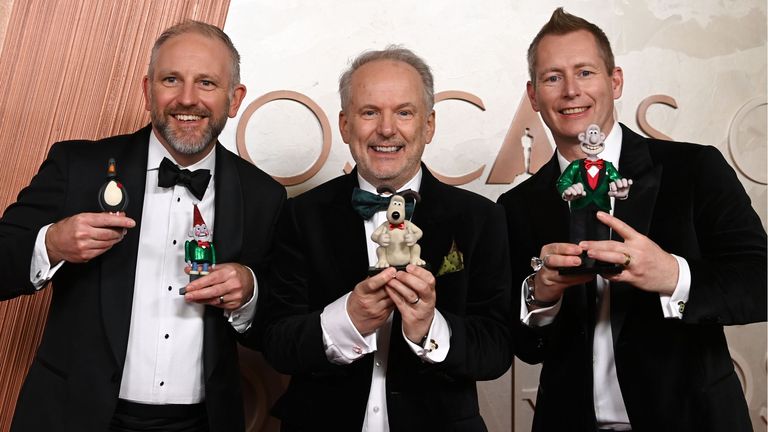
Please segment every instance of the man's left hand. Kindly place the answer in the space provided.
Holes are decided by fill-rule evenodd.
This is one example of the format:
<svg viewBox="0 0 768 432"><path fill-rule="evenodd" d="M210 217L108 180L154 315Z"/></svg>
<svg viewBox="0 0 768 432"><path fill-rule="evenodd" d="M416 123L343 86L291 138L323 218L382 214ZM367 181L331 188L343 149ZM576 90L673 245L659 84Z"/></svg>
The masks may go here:
<svg viewBox="0 0 768 432"><path fill-rule="evenodd" d="M403 332L408 339L415 344L419 344L424 336L428 334L434 316L436 299L435 286L435 279L431 272L419 266L409 264L404 271L398 271L394 279L387 282L385 289L388 295L400 312L402 317Z"/></svg>
<svg viewBox="0 0 768 432"><path fill-rule="evenodd" d="M639 233L619 219L605 212L598 212L597 216L600 222L604 223L624 239L624 243L612 240L600 241L583 241L578 245L586 250L589 257L606 262L624 265L624 270L617 274L603 276L611 282L624 282L646 291L655 292L665 295L672 295L677 284L679 271L677 261L673 256L665 251L649 238Z"/></svg>
<svg viewBox="0 0 768 432"><path fill-rule="evenodd" d="M186 285L185 301L211 305L230 311L238 309L253 297L254 283L251 272L243 265L236 263L226 263L213 266L208 274Z"/></svg>

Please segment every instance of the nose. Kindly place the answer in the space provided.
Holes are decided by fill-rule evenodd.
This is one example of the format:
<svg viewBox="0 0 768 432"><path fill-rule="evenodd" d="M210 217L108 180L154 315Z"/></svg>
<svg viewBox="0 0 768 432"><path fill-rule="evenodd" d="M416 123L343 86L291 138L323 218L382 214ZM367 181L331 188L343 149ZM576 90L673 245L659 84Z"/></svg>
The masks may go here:
<svg viewBox="0 0 768 432"><path fill-rule="evenodd" d="M390 137L394 135L395 131L394 123L392 115L384 114L379 117L380 119L378 125L378 132L380 136L386 137Z"/></svg>
<svg viewBox="0 0 768 432"><path fill-rule="evenodd" d="M569 98L574 98L580 94L580 88L577 80L571 77L564 77L564 95Z"/></svg>
<svg viewBox="0 0 768 432"><path fill-rule="evenodd" d="M177 102L181 105L186 106L192 106L197 104L198 100L197 89L194 84L195 83L185 82L181 88L177 98Z"/></svg>
<svg viewBox="0 0 768 432"><path fill-rule="evenodd" d="M393 211L391 215L392 215L392 219L397 220L399 220L400 216L400 213L397 211Z"/></svg>

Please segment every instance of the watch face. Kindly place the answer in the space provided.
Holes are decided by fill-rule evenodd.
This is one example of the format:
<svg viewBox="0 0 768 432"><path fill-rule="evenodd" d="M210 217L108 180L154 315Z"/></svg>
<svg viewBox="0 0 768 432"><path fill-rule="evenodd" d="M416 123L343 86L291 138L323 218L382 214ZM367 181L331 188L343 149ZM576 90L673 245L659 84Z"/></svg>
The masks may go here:
<svg viewBox="0 0 768 432"><path fill-rule="evenodd" d="M538 271L542 268L544 263L542 259L538 257L532 257L531 260L531 266L534 271Z"/></svg>

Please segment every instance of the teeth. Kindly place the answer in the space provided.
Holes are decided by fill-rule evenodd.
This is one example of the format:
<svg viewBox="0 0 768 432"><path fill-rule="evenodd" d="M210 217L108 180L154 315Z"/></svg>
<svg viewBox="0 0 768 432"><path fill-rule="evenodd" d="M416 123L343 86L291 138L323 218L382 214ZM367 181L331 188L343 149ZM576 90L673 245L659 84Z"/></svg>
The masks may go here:
<svg viewBox="0 0 768 432"><path fill-rule="evenodd" d="M585 111L588 109L585 107L579 107L577 108L569 108L562 110L562 113L565 114L577 114Z"/></svg>
<svg viewBox="0 0 768 432"><path fill-rule="evenodd" d="M392 153L398 151L400 147L396 146L378 146L374 147L374 150L378 152Z"/></svg>
<svg viewBox="0 0 768 432"><path fill-rule="evenodd" d="M196 115L180 114L175 116L176 119L182 121L193 121L201 119L201 117Z"/></svg>

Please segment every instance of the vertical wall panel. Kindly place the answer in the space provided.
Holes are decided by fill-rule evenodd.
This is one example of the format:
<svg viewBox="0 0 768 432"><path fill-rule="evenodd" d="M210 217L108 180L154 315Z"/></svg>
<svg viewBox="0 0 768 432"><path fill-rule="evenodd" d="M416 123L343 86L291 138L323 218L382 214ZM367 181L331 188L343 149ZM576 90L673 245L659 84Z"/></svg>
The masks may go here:
<svg viewBox="0 0 768 432"><path fill-rule="evenodd" d="M152 43L163 29L183 19L196 19L223 27L230 1L202 0L183 1L165 0L0 0L0 152L0 209L5 209L14 199L19 190L29 182L53 142L63 139L78 138L94 139L135 130L149 121L142 102L141 79L145 72ZM19 389L39 342L47 314L50 293L47 289L37 294L0 303L0 432L9 429Z"/></svg>

